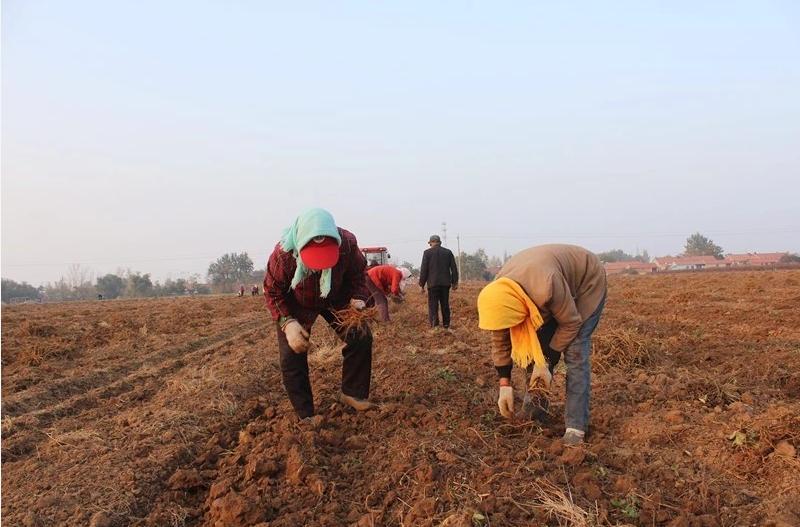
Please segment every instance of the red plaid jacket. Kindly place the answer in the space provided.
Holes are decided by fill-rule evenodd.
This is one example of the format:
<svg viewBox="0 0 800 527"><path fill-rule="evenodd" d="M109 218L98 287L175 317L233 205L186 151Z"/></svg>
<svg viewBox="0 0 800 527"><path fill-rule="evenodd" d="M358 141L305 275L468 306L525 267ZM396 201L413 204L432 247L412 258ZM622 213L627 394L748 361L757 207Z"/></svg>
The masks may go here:
<svg viewBox="0 0 800 527"><path fill-rule="evenodd" d="M281 316L290 316L296 319L304 326L310 327L321 311L329 309L342 309L348 306L350 299L355 298L366 301L370 295L366 286L366 259L358 247L356 238L351 232L338 227L341 240L339 260L332 270L331 290L327 298L320 298L319 273L311 273L292 290L290 285L296 269L296 261L291 252L284 251L278 242L269 258L263 284L266 303L273 319L277 321Z"/></svg>

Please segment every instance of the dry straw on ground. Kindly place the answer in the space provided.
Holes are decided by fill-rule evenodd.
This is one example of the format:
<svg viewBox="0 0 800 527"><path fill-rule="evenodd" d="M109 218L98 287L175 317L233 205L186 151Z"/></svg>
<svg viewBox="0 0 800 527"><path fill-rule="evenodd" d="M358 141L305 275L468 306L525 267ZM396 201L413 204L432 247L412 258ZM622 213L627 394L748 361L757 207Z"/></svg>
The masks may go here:
<svg viewBox="0 0 800 527"><path fill-rule="evenodd" d="M556 520L558 526L571 527L588 527L595 524L595 515L575 504L571 491L568 485L566 493L559 487L544 479L538 479L534 488L540 508L546 512L548 518Z"/></svg>
<svg viewBox="0 0 800 527"><path fill-rule="evenodd" d="M647 345L647 338L637 331L625 328L620 328L607 331L598 335L594 339L593 366L602 371L606 371L612 367L630 368L639 365L644 365L649 358L650 352Z"/></svg>

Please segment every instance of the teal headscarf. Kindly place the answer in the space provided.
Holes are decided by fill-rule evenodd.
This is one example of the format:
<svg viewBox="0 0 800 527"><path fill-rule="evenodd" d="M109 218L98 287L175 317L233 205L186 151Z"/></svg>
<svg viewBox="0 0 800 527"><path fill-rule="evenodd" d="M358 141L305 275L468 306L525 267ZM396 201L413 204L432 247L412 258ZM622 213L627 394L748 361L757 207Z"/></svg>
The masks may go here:
<svg viewBox="0 0 800 527"><path fill-rule="evenodd" d="M298 252L316 236L327 236L335 239L341 245L341 238L333 217L328 211L320 208L315 208L302 213L291 226L285 229L280 243L283 250L290 252L294 255L296 262L296 270L290 286L293 290L311 272L303 263ZM320 296L325 299L331 291L331 269L321 270L320 285Z"/></svg>

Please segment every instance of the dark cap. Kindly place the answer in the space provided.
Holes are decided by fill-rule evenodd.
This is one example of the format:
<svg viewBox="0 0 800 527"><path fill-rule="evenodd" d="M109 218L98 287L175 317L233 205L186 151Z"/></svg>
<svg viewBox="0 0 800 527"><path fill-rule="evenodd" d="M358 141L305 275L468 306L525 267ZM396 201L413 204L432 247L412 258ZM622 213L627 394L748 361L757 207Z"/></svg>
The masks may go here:
<svg viewBox="0 0 800 527"><path fill-rule="evenodd" d="M430 236L428 244L429 243L441 243L441 239L439 235L435 235L435 234Z"/></svg>

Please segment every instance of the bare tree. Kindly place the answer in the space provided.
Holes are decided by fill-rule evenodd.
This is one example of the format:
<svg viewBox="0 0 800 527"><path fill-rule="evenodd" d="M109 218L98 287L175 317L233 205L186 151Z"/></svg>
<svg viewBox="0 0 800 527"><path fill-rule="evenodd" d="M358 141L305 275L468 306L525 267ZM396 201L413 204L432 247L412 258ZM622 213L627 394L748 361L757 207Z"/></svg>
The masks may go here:
<svg viewBox="0 0 800 527"><path fill-rule="evenodd" d="M74 289L81 289L86 283L93 284L95 277L95 273L91 268L85 267L77 263L73 263L68 267L65 279L68 286Z"/></svg>

